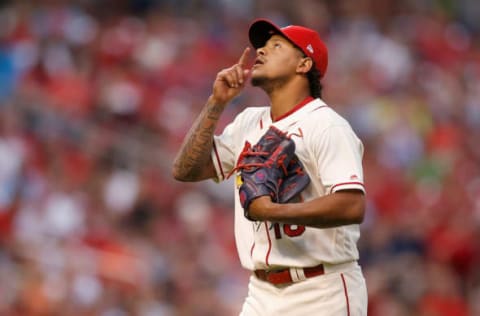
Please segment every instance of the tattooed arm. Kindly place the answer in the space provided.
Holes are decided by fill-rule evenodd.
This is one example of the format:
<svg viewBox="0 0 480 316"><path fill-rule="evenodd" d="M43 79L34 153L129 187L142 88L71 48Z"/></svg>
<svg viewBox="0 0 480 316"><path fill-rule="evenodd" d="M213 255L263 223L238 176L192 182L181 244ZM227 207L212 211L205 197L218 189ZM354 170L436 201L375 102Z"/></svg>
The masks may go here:
<svg viewBox="0 0 480 316"><path fill-rule="evenodd" d="M225 106L216 104L211 96L207 103L185 138L180 150L174 162L173 175L176 180L183 181L198 181L216 177L216 173L211 158L211 153L213 145L213 135L219 118Z"/></svg>
<svg viewBox="0 0 480 316"><path fill-rule="evenodd" d="M186 136L174 162L173 169L173 176L176 180L183 181L198 181L216 177L216 173L211 158L214 132L221 114L227 105L233 98L239 94L244 87L246 79L249 74L249 70L245 69L248 54L250 49L246 48L239 60L238 63L229 68L223 70L218 73L213 86L213 93L209 98L204 108Z"/></svg>

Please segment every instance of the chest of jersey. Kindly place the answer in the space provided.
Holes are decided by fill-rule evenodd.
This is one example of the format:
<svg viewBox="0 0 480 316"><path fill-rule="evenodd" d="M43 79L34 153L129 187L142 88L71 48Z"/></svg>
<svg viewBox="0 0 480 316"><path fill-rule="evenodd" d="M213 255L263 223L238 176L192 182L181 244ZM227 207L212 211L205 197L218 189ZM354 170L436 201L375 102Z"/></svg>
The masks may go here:
<svg viewBox="0 0 480 316"><path fill-rule="evenodd" d="M318 181L317 172L317 165L314 159L312 159L311 151L308 147L308 144L305 140L304 130L301 127L294 125L287 127L281 125L283 124L271 124L287 134L295 143L295 155L297 156L301 163L305 172L310 176L311 184L305 190L304 195L304 199L311 195L309 191L312 189L321 195L324 191ZM246 142L248 142L254 146L266 132L270 126L259 126L258 128L252 129L245 133L245 137L242 141L242 145L236 153L237 165L239 157L241 154ZM235 180L237 190L242 184L240 173L237 173Z"/></svg>

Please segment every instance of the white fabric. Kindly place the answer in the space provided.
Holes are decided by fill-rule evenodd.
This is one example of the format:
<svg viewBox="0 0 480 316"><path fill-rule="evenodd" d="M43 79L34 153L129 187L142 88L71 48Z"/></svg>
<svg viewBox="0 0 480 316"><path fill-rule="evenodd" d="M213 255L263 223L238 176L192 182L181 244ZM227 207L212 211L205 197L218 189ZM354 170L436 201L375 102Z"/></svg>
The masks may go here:
<svg viewBox="0 0 480 316"><path fill-rule="evenodd" d="M356 189L364 191L362 163L363 146L346 120L329 107L321 99L315 99L287 116L275 122L270 119L270 107L248 108L238 115L233 122L226 127L222 134L214 137L214 149L212 156L219 180L223 180L234 167L246 141L255 144L268 129L272 125L291 135L296 145L296 154L303 164L312 181L302 193L302 198L306 201L320 197L342 189ZM359 255L356 244L360 234L358 225L352 225L323 229L267 222L251 222L246 219L238 197L239 182L235 180L235 235L237 248L242 266L249 270L262 269L273 269L277 267L304 267L315 266L321 263L328 263L332 264L357 260ZM232 176L239 177L238 173Z"/></svg>
<svg viewBox="0 0 480 316"><path fill-rule="evenodd" d="M282 286L276 286L252 276L248 287L248 295L243 305L240 316L313 316L366 316L368 303L366 285L361 269L357 264L350 263L336 267L332 265L329 268L331 272L315 277L309 278L304 281Z"/></svg>

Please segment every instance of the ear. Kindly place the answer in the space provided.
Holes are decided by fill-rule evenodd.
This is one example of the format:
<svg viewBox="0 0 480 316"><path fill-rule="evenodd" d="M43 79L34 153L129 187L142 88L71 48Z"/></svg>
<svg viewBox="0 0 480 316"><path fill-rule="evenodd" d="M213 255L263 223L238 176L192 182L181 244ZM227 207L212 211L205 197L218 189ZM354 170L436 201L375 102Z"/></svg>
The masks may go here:
<svg viewBox="0 0 480 316"><path fill-rule="evenodd" d="M299 62L296 69L297 73L305 74L308 73L313 65L313 62L311 58L309 57L303 57Z"/></svg>

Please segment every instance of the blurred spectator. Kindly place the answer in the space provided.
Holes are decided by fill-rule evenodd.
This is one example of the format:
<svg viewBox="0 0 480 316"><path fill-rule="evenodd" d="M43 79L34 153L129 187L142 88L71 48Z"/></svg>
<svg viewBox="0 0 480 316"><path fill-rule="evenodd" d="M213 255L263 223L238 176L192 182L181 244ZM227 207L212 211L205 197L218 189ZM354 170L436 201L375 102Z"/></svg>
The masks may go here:
<svg viewBox="0 0 480 316"><path fill-rule="evenodd" d="M230 184L200 186L173 182L169 174L172 155L211 89L209 83L220 67L232 63L248 41L244 31L254 17L268 17L281 24L305 24L317 29L329 45L331 61L325 81L324 99L350 120L365 144L364 168L368 195L368 209L359 246L370 296L369 315L393 316L420 315L463 316L480 314L480 243L480 151L476 142L480 134L480 41L479 2L471 0L451 1L272 1L62 0L28 1L4 1L0 7L0 246L0 314L8 316L237 315L243 300L248 276L239 266L233 238L233 214ZM266 98L256 90L248 88L223 115L220 129L245 105L263 104Z"/></svg>

